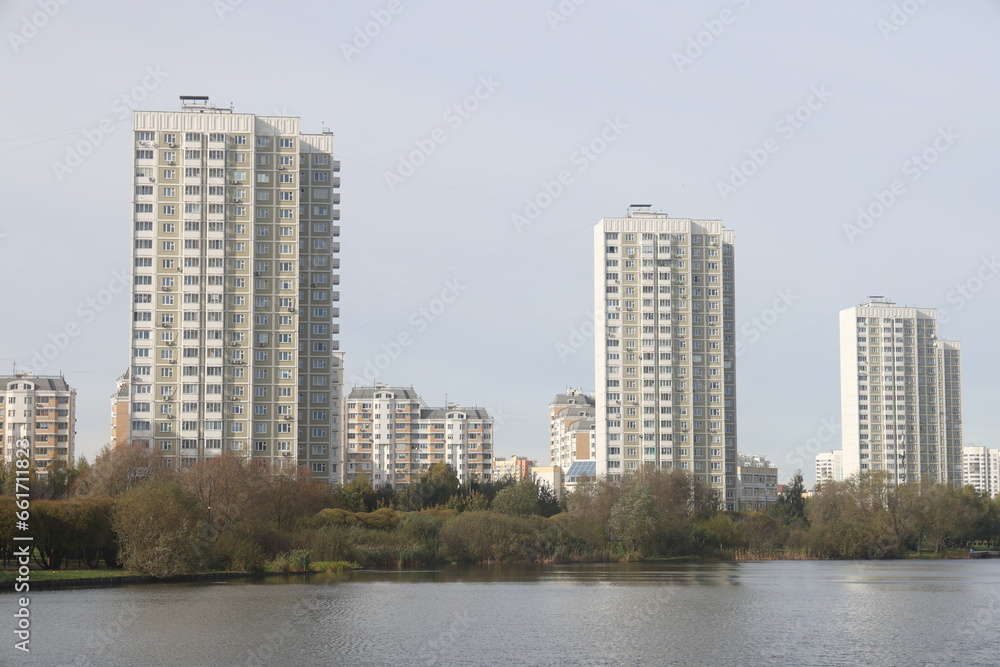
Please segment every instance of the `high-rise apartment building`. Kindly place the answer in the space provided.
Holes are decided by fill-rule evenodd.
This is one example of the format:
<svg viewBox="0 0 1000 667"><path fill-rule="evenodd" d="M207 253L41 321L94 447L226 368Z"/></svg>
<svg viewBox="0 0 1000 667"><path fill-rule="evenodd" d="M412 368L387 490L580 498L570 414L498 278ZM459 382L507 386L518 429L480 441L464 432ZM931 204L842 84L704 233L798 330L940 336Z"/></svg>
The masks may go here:
<svg viewBox="0 0 1000 667"><path fill-rule="evenodd" d="M885 471L891 484L925 480L958 485L962 478L962 449L960 343L938 339L937 312L934 308L900 307L882 297L870 297L869 302L840 311L841 402L843 473L846 478L860 472Z"/></svg>
<svg viewBox="0 0 1000 667"><path fill-rule="evenodd" d="M44 376L26 372L17 372L0 378L0 453L5 464L14 461L17 441L24 439L30 442L30 459L37 475L46 475L54 462L69 464L74 460L75 448L75 423L76 393L62 376Z"/></svg>
<svg viewBox="0 0 1000 667"><path fill-rule="evenodd" d="M844 480L843 467L843 450L834 450L829 452L821 452L816 454L815 463L816 482L818 486L828 482L841 482Z"/></svg>
<svg viewBox="0 0 1000 667"><path fill-rule="evenodd" d="M626 217L601 219L595 228L596 400L596 474L613 477L633 473L643 468L674 467L687 470L714 489L727 510L736 509L736 412L734 234L719 221L672 218L643 206L631 206Z"/></svg>
<svg viewBox="0 0 1000 667"><path fill-rule="evenodd" d="M550 462L562 468L564 474L568 472L570 465L576 460L592 460L596 458L595 443L594 396L584 393L582 389L569 389L566 393L558 394L550 405L549 415L550 445Z"/></svg>
<svg viewBox="0 0 1000 667"><path fill-rule="evenodd" d="M427 407L412 388L378 386L352 388L346 400L345 481L349 482L363 474L376 486L389 485L396 489L414 482L435 463L451 464L462 484L475 478L488 481L492 478L493 456L493 419L483 407L466 407L450 404L441 408Z"/></svg>
<svg viewBox="0 0 1000 667"><path fill-rule="evenodd" d="M972 445L963 448L963 484L973 486L977 492L984 493L992 498L1000 494L1000 449L977 446Z"/></svg>
<svg viewBox="0 0 1000 667"><path fill-rule="evenodd" d="M274 472L305 466L318 478L337 483L340 475L339 413L342 372L337 339L339 264L338 162L333 158L333 134L301 134L297 117L256 116L212 107L205 97L182 97L180 111L134 111L133 309L129 440L155 447L175 467L230 450Z"/></svg>

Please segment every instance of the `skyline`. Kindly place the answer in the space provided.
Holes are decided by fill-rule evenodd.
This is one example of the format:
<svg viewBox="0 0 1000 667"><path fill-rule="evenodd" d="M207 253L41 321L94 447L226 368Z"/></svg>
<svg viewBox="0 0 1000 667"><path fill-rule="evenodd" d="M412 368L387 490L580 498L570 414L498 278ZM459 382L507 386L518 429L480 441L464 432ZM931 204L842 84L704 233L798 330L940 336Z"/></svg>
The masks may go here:
<svg viewBox="0 0 1000 667"><path fill-rule="evenodd" d="M185 94L208 94L218 106L259 114L299 115L303 132L333 131L342 163L342 340L348 392L371 364L380 383L416 387L432 405L449 400L488 407L496 418L496 452L547 461L547 410L552 397L571 386L593 391L592 229L598 220L642 201L675 217L722 220L738 235L739 451L769 457L785 483L797 465L811 481L815 451L839 449L838 312L879 293L903 305L939 308L942 336L963 342L964 444L996 447L997 434L986 419L999 396L994 381L1000 366L987 337L997 324L996 258L989 175L998 142L990 110L997 97L995 81L997 7L984 1L955 6L928 4L894 19L894 3L845 2L829 8L724 1L716 7L579 4L568 16L552 5L523 2L484 8L376 2L354 7L303 6L301 12L242 3L186 0L175 8L190 17L184 38L202 45L196 53L140 28L159 20L151 6L67 5L36 27L37 2L8 2L0 11L8 86L23 93L0 138L9 213L0 225L0 273L6 317L0 341L0 362L28 370L35 350L56 349L43 373L63 371L78 394L78 451L90 459L110 436L110 398L128 362L128 290L120 275L129 269L131 109L168 110ZM230 58L228 45L264 26L288 56L262 45ZM282 82L277 89L253 84L267 78Z"/></svg>

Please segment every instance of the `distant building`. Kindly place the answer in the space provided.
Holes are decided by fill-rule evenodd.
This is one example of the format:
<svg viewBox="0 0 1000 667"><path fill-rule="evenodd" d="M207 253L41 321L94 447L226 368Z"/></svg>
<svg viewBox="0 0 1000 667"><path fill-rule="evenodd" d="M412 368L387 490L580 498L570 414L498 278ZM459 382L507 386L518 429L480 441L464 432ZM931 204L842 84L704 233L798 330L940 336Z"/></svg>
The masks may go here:
<svg viewBox="0 0 1000 667"><path fill-rule="evenodd" d="M563 472L561 467L557 466L535 466L532 470L532 474L538 484L546 486L552 490L557 499L561 498L564 492L563 487Z"/></svg>
<svg viewBox="0 0 1000 667"><path fill-rule="evenodd" d="M938 336L937 308L900 307L880 296L872 296L867 303L842 310L840 314L841 417L842 429L843 475L847 478L859 472L884 471L891 485L920 480L959 485L962 480L961 346L959 342L941 340Z"/></svg>
<svg viewBox="0 0 1000 667"><path fill-rule="evenodd" d="M573 491L581 485L596 479L596 461L592 460L579 460L571 464L569 471L565 474L563 483L564 491L568 493Z"/></svg>
<svg viewBox="0 0 1000 667"><path fill-rule="evenodd" d="M557 395L550 405L550 461L552 465L560 466L565 474L571 465L576 460L592 460L596 458L594 412L595 400L594 396L585 394L582 389L569 389L566 393Z"/></svg>
<svg viewBox="0 0 1000 667"><path fill-rule="evenodd" d="M363 474L376 486L388 484L394 488L400 488L418 480L419 475L435 463L446 463L454 468L461 484L473 479L490 480L493 476L493 419L485 408L460 406L452 404L438 408L427 407L412 388L377 386L352 389L346 399L345 483Z"/></svg>
<svg viewBox="0 0 1000 667"><path fill-rule="evenodd" d="M499 480L508 477L510 477L517 481L530 478L536 462L525 458L515 455L508 458L499 457L494 459L493 466L493 473L494 479Z"/></svg>
<svg viewBox="0 0 1000 667"><path fill-rule="evenodd" d="M0 377L0 431L3 461L8 463L14 460L17 440L26 439L32 443L31 456L36 474L42 476L47 474L51 465L58 461L68 465L74 460L75 448L75 423L76 391L70 387L62 376L43 376L25 372Z"/></svg>
<svg viewBox="0 0 1000 667"><path fill-rule="evenodd" d="M129 420L130 416L130 398L131 394L130 369L127 369L124 374L119 377L116 383L116 390L111 399L112 408L111 423L111 442L112 448L130 444Z"/></svg>
<svg viewBox="0 0 1000 667"><path fill-rule="evenodd" d="M737 488L740 510L762 510L777 501L778 494L777 469L765 457L739 454L737 458Z"/></svg>
<svg viewBox="0 0 1000 667"><path fill-rule="evenodd" d="M724 227L722 221L672 218L645 205L632 205L625 217L603 217L594 228L596 418L596 474L614 479L646 469L673 468L684 469L714 490L724 510L737 508L735 459L737 448L734 231Z"/></svg>
<svg viewBox="0 0 1000 667"><path fill-rule="evenodd" d="M1000 449L975 446L965 446L963 450L963 484L973 486L977 492L986 493L990 497L994 497L1000 494Z"/></svg>
<svg viewBox="0 0 1000 667"><path fill-rule="evenodd" d="M840 482L844 480L843 469L843 450L834 450L834 451L818 453L816 457L815 465L816 479L818 485L828 482Z"/></svg>

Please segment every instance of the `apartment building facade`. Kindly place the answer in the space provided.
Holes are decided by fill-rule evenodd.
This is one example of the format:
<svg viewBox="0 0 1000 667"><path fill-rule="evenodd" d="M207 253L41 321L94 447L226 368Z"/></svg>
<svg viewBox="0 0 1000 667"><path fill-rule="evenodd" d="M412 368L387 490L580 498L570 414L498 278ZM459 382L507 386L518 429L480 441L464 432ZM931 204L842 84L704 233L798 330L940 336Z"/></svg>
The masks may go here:
<svg viewBox="0 0 1000 667"><path fill-rule="evenodd" d="M550 405L549 414L550 464L559 466L566 474L572 463L578 460L592 460L596 458L595 424L594 414L595 406L595 397L575 388L557 395Z"/></svg>
<svg viewBox="0 0 1000 667"><path fill-rule="evenodd" d="M45 476L56 462L68 465L74 461L75 451L76 392L67 383L63 376L50 376L16 372L8 376L0 377L0 429L0 443L2 447L2 458L5 463L14 462L17 441L24 439L31 443L31 459L36 475Z"/></svg>
<svg viewBox="0 0 1000 667"><path fill-rule="evenodd" d="M305 466L318 478L337 483L342 472L339 433L343 359L337 354L339 261L338 163L333 157L333 133L301 134L298 118L257 115L213 108L205 97L182 97L180 111L134 111L134 166L132 359L129 374L129 441L158 449L167 465L178 467L229 450L266 469L281 472Z"/></svg>
<svg viewBox="0 0 1000 667"><path fill-rule="evenodd" d="M413 388L377 385L373 387L357 387L351 390L346 399L346 461L346 483L364 474L376 486L388 485L396 489L413 483L435 463L451 464L462 484L473 479L488 480L493 479L493 419L484 408L450 404L444 407L427 407Z"/></svg>
<svg viewBox="0 0 1000 667"><path fill-rule="evenodd" d="M738 509L742 511L760 511L777 502L778 494L778 474L777 467L764 457L754 455L738 454L737 461L737 469Z"/></svg>
<svg viewBox="0 0 1000 667"><path fill-rule="evenodd" d="M626 217L601 219L595 227L596 399L595 403L596 475L615 477L645 468L674 467L689 471L717 492L722 508L736 508L736 411L734 235L721 221L672 218L643 206L631 206Z"/></svg>
<svg viewBox="0 0 1000 667"><path fill-rule="evenodd" d="M959 342L939 339L936 308L901 307L879 295L866 303L840 311L841 402L843 473L845 478L865 471L885 471L891 485L920 480L957 485L962 484L962 430L961 347Z"/></svg>
<svg viewBox="0 0 1000 667"><path fill-rule="evenodd" d="M817 485L821 485L828 482L841 482L844 480L843 467L843 450L834 450L829 452L821 452L816 454L815 463L815 472Z"/></svg>
<svg viewBox="0 0 1000 667"><path fill-rule="evenodd" d="M971 445L963 448L963 484L973 486L977 492L984 493L992 498L1000 494L1000 449Z"/></svg>

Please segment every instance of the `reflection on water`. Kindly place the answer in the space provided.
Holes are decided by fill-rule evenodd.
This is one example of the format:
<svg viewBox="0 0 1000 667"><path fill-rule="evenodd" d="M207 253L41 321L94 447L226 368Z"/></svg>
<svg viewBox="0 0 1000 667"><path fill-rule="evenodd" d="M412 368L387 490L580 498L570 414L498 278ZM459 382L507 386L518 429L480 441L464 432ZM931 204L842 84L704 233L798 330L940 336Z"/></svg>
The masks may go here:
<svg viewBox="0 0 1000 667"><path fill-rule="evenodd" d="M997 664L996 628L1000 626L1000 561L795 562L747 563L646 563L527 567L443 568L400 572L360 571L348 574L197 585L163 585L32 594L32 655L19 663L46 665L661 665L770 664L851 665L941 664L988 665ZM13 641L0 647L0 664L13 664Z"/></svg>

